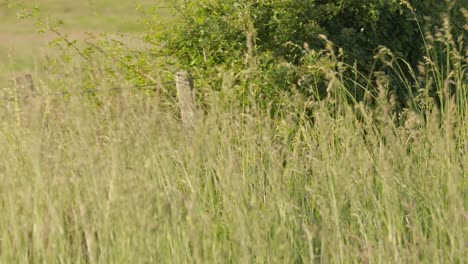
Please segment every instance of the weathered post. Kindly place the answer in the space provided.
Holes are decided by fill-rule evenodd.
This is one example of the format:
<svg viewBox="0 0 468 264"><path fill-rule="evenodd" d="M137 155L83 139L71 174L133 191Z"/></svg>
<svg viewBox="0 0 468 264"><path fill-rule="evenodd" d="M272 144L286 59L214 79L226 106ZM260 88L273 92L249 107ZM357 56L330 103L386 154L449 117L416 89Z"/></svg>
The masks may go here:
<svg viewBox="0 0 468 264"><path fill-rule="evenodd" d="M196 107L195 109L193 90L194 89L193 78L189 71L181 71L176 74L176 84L177 92L181 114L182 121L185 128L189 130L193 129L196 116Z"/></svg>
<svg viewBox="0 0 468 264"><path fill-rule="evenodd" d="M17 88L27 93L33 93L35 90L35 86L31 75L30 74L26 74L26 75L18 77L14 81L17 86Z"/></svg>
<svg viewBox="0 0 468 264"><path fill-rule="evenodd" d="M33 97L36 90L33 80L32 76L30 74L26 74L15 78L11 81L14 86L14 92L10 98L13 102L12 106L16 112L17 116L16 116L18 124L20 124L23 122L30 122L26 120L41 120L37 117L41 113L39 103L34 103ZM32 117L34 119L28 119Z"/></svg>
<svg viewBox="0 0 468 264"><path fill-rule="evenodd" d="M17 77L11 81L15 87L15 92L14 96L18 98L22 98L21 102L22 101L24 105L30 105L31 103L30 97L32 97L36 91L36 88L32 78L31 74L26 74L21 76Z"/></svg>

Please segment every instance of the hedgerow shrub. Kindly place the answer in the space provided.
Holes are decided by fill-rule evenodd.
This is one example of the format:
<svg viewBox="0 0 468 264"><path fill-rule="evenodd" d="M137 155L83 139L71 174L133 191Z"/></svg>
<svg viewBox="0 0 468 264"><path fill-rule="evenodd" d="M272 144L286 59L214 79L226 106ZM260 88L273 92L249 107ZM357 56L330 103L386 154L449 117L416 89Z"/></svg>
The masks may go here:
<svg viewBox="0 0 468 264"><path fill-rule="evenodd" d="M311 51L319 51L326 47L320 36L325 36L337 48L342 48L337 59L349 65L356 64L360 72L366 74L379 70L385 70L385 63L379 64L374 58L380 47L387 47L395 56L409 62L410 67L415 67L425 54L425 50L422 33L433 26L443 12L450 12L454 20L454 31L463 32L464 20L459 11L462 5L461 1L379 0L264 0L260 1L240 0L203 0L199 1L181 0L167 0L174 7L177 23L166 24L157 26L154 22L149 21L148 39L162 44L165 53L176 57L180 66L195 68L206 73L212 73L216 67L242 69L255 67L266 81L258 83L264 95L265 90L287 90L294 86L307 93L312 87L302 85L308 82L300 82L304 67L310 71L310 63L324 60L320 54L314 53L310 59ZM394 88L397 95L401 97L407 92L403 89ZM353 93L358 97L364 95L354 90ZM275 83L274 87L268 83Z"/></svg>

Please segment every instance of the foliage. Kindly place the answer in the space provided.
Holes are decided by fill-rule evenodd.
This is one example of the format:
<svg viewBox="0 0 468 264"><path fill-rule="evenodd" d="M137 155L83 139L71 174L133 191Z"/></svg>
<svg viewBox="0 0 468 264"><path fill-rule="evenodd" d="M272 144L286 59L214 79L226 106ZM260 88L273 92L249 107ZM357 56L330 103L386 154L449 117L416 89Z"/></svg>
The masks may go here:
<svg viewBox="0 0 468 264"><path fill-rule="evenodd" d="M428 31L441 20L441 14L448 13L452 16L455 35L462 35L464 20L460 13L461 1L423 1L337 0L331 1L309 0L266 0L258 1L236 0L221 1L217 0L189 1L185 0L168 0L175 8L178 23L156 26L154 22L148 22L151 29L148 33L148 38L163 44L164 53L175 56L182 67L198 68L210 76L217 67L232 69L254 68L258 72L276 87L260 82L258 94L278 90L289 90L295 85L307 95L311 87L303 86L299 83L305 68L316 67L308 62L325 59L317 57L317 53L327 46L321 36L325 36L334 46L335 52L340 48L339 56L335 57L338 61L350 65L356 64L358 71L367 75L380 70L389 71L384 62L375 61L374 57L382 47L388 48L395 56L408 62L413 70L426 54L423 32ZM409 93L400 87L396 86L391 89L401 98L406 98ZM362 99L363 91L350 91ZM289 65L286 74L277 74L286 71L285 64ZM250 61L254 55L256 64ZM311 50L315 51L310 60ZM277 81L286 76L282 82ZM311 73L316 76L321 73Z"/></svg>
<svg viewBox="0 0 468 264"><path fill-rule="evenodd" d="M213 0L197 1L171 0L176 9L181 23L169 29L163 39L184 65L198 65L229 64L234 60L242 60L239 52L245 51L245 38L248 31L254 31L257 53L271 52L275 58L285 59L289 62L297 62L302 57L301 50L294 49L293 45L303 46L305 42L312 49L319 49L323 46L317 37L321 34L327 35L329 39L338 45L345 47L345 53L353 60L357 59L363 63L368 62L374 51L379 45L387 45L390 49L408 53L416 47L417 51L420 37L416 24L408 19L411 15L408 9L398 1L379 1L375 0L361 1L320 1L310 0L306 1L288 0L247 1L239 0L219 1ZM171 33L171 38L166 35Z"/></svg>

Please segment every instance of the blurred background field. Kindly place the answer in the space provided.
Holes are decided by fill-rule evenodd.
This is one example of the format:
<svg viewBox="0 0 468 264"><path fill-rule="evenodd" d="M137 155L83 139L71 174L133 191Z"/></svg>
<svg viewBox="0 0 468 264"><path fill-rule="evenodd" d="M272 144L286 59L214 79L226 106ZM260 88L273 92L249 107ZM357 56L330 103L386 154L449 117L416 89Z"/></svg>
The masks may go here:
<svg viewBox="0 0 468 264"><path fill-rule="evenodd" d="M41 18L52 23L62 19L64 23L60 28L62 34L69 34L70 39L82 40L88 37L87 33L136 33L143 32L142 25L137 22L144 16L142 12L150 6L158 6L157 1L145 0L134 1L130 0L120 0L114 1L108 0L86 1L60 0L34 0L20 3L28 8L37 7L40 11ZM0 6L0 88L8 84L8 80L17 75L39 71L41 67L42 60L46 54L51 55L58 54L58 50L49 47L49 42L57 38L55 34L50 32L44 33L39 33L40 27L31 19L19 20L17 9L8 7L10 1L2 0ZM169 9L162 7L157 9L162 19L170 18Z"/></svg>

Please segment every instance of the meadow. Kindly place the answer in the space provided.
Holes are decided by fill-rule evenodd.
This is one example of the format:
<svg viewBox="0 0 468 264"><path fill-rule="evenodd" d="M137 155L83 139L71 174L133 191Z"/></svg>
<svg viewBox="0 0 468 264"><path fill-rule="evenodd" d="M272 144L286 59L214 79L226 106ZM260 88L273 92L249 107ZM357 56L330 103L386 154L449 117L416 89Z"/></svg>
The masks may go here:
<svg viewBox="0 0 468 264"><path fill-rule="evenodd" d="M141 12L151 4L158 6L157 2L148 0L138 1L111 1L107 0L89 1L55 0L38 0L22 3L24 7L31 8L36 7L41 11L40 20L52 24L59 20L63 20L64 24L60 26L60 32L72 40L78 40L82 41L90 38L89 34L110 33L141 33L144 29L139 22L143 17ZM1 19L0 30L0 81L0 87L4 88L8 86L7 80L22 74L43 72L43 62L46 56L58 56L62 52L57 48L48 44L58 38L56 34L50 31L39 32L45 27L37 24L38 20L30 19L18 19L18 8L9 8L9 1L0 1L0 15ZM163 19L170 18L170 11L165 8L161 8L157 11Z"/></svg>
<svg viewBox="0 0 468 264"><path fill-rule="evenodd" d="M158 83L158 90L135 90L124 72L119 72L104 59L98 63L85 66L57 60L59 72L36 69L33 73L37 87L44 95L67 87L67 91L79 91L90 82L106 92L64 94L55 96L11 97L0 105L0 263L444 263L463 263L467 261L468 214L467 209L468 120L463 109L468 109L468 99L444 95L441 109L432 105L429 98L422 98L422 102L432 106L418 112L411 109L395 114L395 102L388 99L382 88L373 105L341 100L347 96L339 75L331 81L335 94L322 100L312 100L298 93L281 95L282 113L272 117L255 98L249 98L248 108L235 102L236 97L232 92L236 77L228 72L223 75L222 82L207 82L202 79L195 79L195 89L204 93L199 122L190 130L183 127L173 80ZM94 9L109 15L94 16L88 3L56 1L44 1L44 8L68 16L64 32L102 31L139 33L139 26L120 19L131 7L114 5L112 1L93 1ZM13 43L12 51L3 45L1 59L23 60L0 69L5 76L39 67L41 60L32 44L42 47L43 39L36 39L22 45ZM25 41L32 33L23 22L16 23L11 12L1 9L10 23L0 24L0 34ZM441 88L451 85L462 95L467 92L466 69L459 66L461 79L450 75L437 76ZM129 19L139 19L136 11ZM104 69L113 68L113 74L106 73ZM117 83L121 89L112 90Z"/></svg>

